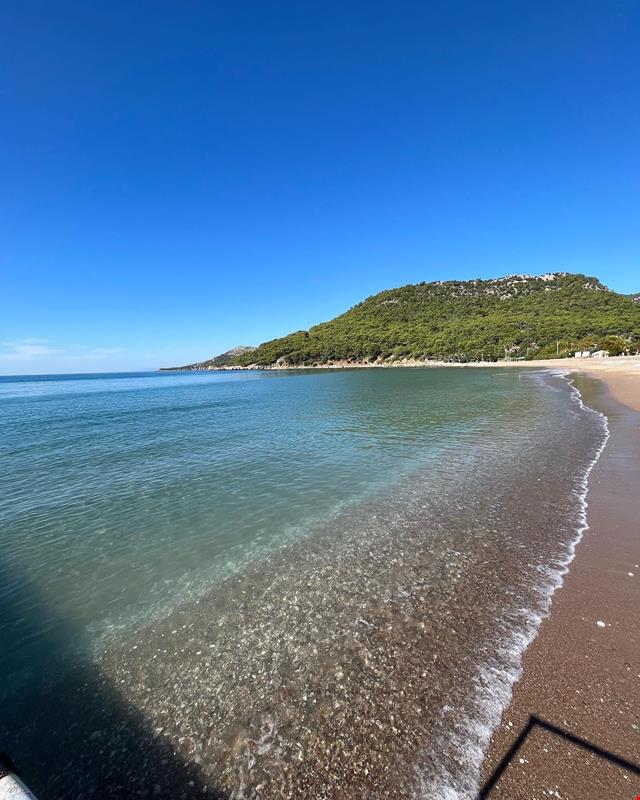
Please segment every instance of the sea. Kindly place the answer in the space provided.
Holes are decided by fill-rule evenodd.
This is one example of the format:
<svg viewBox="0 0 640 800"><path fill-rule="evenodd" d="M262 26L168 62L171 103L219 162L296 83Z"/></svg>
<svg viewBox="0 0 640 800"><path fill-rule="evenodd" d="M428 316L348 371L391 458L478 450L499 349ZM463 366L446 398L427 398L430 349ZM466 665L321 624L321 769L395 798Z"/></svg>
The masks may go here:
<svg viewBox="0 0 640 800"><path fill-rule="evenodd" d="M560 373L531 369L455 368L235 371L0 377L0 745L41 800L60 798L392 798L463 800L477 794L483 753L518 676L522 652L534 637L586 526L587 478L608 436L606 418L586 406L570 380Z"/></svg>

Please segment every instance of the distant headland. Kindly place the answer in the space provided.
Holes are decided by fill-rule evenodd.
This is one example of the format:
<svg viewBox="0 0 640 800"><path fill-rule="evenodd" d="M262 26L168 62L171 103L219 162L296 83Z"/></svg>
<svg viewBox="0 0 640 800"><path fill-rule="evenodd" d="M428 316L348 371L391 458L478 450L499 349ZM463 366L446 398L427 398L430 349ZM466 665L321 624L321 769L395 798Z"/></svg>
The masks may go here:
<svg viewBox="0 0 640 800"><path fill-rule="evenodd" d="M397 366L523 359L544 359L570 356L577 350L587 350L597 347L608 351L612 356L637 352L640 346L640 295L622 295L607 288L597 278L579 274L557 272L535 276L520 274L485 280L423 282L381 292L366 299L332 320L261 344L257 347L239 346L208 360L179 367L167 367L162 370L271 369L328 366Z"/></svg>

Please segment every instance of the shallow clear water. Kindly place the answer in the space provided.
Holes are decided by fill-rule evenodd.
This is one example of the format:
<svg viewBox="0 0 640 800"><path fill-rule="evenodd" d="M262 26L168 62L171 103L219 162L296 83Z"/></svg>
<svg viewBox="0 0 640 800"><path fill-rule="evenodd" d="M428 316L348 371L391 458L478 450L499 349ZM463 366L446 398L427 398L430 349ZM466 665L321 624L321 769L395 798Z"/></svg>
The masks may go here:
<svg viewBox="0 0 640 800"><path fill-rule="evenodd" d="M92 636L139 618L190 590L200 590L250 559L290 538L305 535L317 523L376 487L391 482L460 442L480 440L502 424L518 425L518 415L534 414L541 399L515 376L447 371L402 371L390 372L164 374L28 379L5 378L0 381L1 471L4 477L0 513L0 542L5 572L35 585L43 603L77 629ZM16 629L10 636L16 649L27 643Z"/></svg>
<svg viewBox="0 0 640 800"><path fill-rule="evenodd" d="M392 369L379 370L122 375L0 379L1 472L0 669L5 697L36 703L70 663L97 663L100 676L168 738L187 763L197 754L208 781L225 786L231 797L294 797L323 775L320 753L329 752L343 788L353 778L350 796L405 796L441 781L464 788L470 780L445 761L462 726L489 724L473 689L489 667L503 676L513 670L518 641L543 611L579 524L581 481L603 438L602 421L572 399L567 381L533 371ZM391 692L404 724L379 712L380 698ZM370 761L376 746L394 756L392 768ZM293 762L300 776L289 785L281 781ZM329 706L311 705L310 697L324 697ZM203 665L204 644L215 656ZM327 786L313 796L334 796ZM306 773L296 748L304 748ZM352 744L338 753L344 735Z"/></svg>

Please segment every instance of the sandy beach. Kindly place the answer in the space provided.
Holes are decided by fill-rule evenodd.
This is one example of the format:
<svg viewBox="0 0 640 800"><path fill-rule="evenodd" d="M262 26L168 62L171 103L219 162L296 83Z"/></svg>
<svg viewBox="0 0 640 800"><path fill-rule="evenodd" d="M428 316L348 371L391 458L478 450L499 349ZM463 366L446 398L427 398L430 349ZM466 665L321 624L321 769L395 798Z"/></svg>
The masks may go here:
<svg viewBox="0 0 640 800"><path fill-rule="evenodd" d="M640 356L622 356L620 357L576 359L562 359L502 362L496 363L474 364L469 366L482 366L516 368L527 367L560 369L577 375L582 374L596 378L604 382L614 399L633 410L640 411Z"/></svg>
<svg viewBox="0 0 640 800"><path fill-rule="evenodd" d="M635 797L640 791L640 770L624 769L623 759L638 766L640 747L640 539L638 535L640 463L640 358L612 358L603 360L531 362L525 365L571 369L585 402L608 417L611 438L590 475L587 516L589 525L563 584L554 596L551 612L523 659L523 675L514 688L512 700L493 736L483 771L486 793L492 800L554 797L567 800ZM561 730L553 730L535 722L537 718ZM516 751L519 737L524 731L525 735ZM570 740L564 733L585 741Z"/></svg>

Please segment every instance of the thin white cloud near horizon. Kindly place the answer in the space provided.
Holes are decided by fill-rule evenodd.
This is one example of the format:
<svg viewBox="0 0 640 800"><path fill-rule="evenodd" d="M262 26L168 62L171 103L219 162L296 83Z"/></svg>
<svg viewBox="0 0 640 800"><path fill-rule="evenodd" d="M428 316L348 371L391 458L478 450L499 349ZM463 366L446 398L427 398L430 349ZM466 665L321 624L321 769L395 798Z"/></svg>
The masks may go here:
<svg viewBox="0 0 640 800"><path fill-rule="evenodd" d="M55 340L40 336L24 337L0 340L0 376L9 377L37 375L80 374L154 371L165 365L190 363L199 359L194 358L190 348L184 348L155 351L118 346L84 345L73 343L61 344ZM221 352L224 348L214 348L211 352ZM199 360L203 360L206 355L205 351Z"/></svg>
<svg viewBox="0 0 640 800"><path fill-rule="evenodd" d="M63 349L49 347L50 340L38 337L29 337L11 341L4 341L0 342L0 361L29 360L36 358L54 355L62 355Z"/></svg>
<svg viewBox="0 0 640 800"><path fill-rule="evenodd" d="M50 339L39 337L27 337L9 341L0 341L0 364L11 364L37 361L41 359L48 359L53 357L57 360L81 361L86 360L105 359L125 353L125 347L97 347L79 346L72 348L65 348L54 346Z"/></svg>

